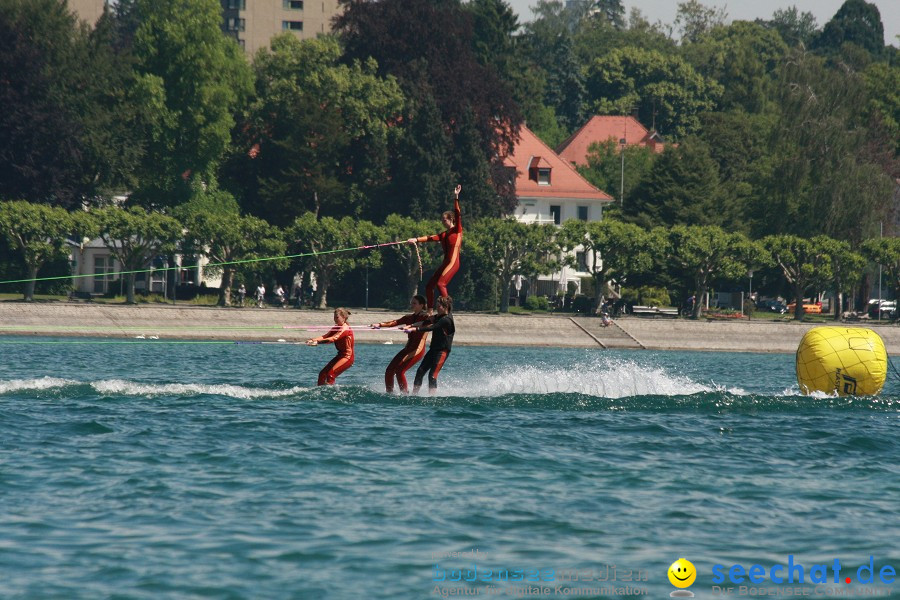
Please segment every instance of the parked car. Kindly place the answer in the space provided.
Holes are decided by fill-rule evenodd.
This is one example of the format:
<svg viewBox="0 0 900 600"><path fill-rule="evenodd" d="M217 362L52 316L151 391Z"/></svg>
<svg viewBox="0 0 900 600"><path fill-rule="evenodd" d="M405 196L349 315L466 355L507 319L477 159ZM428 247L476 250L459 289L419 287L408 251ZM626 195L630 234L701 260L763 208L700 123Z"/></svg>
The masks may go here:
<svg viewBox="0 0 900 600"><path fill-rule="evenodd" d="M806 314L822 314L822 305L819 301L815 303L803 303L803 309ZM789 313L793 313L796 307L796 302L791 302L793 303L788 304L786 308Z"/></svg>
<svg viewBox="0 0 900 600"><path fill-rule="evenodd" d="M774 312L781 314L785 314L787 312L787 308L784 303L778 300L760 300L757 304L757 308L758 310Z"/></svg>
<svg viewBox="0 0 900 600"><path fill-rule="evenodd" d="M885 319L897 319L897 309L895 301L873 299L868 302L867 312L870 318L875 319L879 319L879 302L881 314L880 318Z"/></svg>

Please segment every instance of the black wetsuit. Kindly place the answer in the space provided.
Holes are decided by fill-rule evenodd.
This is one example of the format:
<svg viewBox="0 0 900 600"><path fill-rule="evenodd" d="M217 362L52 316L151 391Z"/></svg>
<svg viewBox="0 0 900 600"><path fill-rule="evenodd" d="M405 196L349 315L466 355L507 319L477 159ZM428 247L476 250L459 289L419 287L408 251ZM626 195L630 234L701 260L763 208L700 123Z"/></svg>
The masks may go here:
<svg viewBox="0 0 900 600"><path fill-rule="evenodd" d="M446 359L451 351L452 343L455 332L455 326L451 313L436 318L432 324L422 326L420 331L432 331L432 338L429 350L417 370L414 381L415 388L420 387L425 373L429 373L428 380L430 389L436 389L438 375Z"/></svg>

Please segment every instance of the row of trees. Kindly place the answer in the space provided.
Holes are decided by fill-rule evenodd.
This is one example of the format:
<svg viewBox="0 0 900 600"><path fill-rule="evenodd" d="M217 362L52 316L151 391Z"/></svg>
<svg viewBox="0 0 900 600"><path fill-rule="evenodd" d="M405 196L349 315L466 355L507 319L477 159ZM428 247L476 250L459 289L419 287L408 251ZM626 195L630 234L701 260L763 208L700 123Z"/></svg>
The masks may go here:
<svg viewBox="0 0 900 600"><path fill-rule="evenodd" d="M208 211L189 203L174 217L136 207L125 210L115 207L70 212L58 207L15 201L0 203L0 231L18 254L27 282L22 283L26 300L34 297L35 280L44 264L74 252L79 240L99 237L118 261L127 279L127 301L134 302L135 277L156 255L177 253L206 257L222 275L220 304L227 307L236 276L243 281L282 279L296 273L316 273L316 305L325 308L329 290L342 284L349 274L363 269L375 271L384 303L398 303L419 291L424 269L431 269L439 260L437 244L424 245L420 250L401 242L378 249L358 248L406 239L439 229L439 224L391 214L382 226L349 217L339 219L306 213L283 228L272 227L263 220L231 210ZM823 236L808 238L782 234L756 240L712 226L682 226L648 229L611 219L600 222L567 221L560 227L527 225L513 220L487 217L474 221L467 229L462 269L454 291L462 305L508 311L510 285L516 276L528 279L559 270L562 265L574 266L573 252L585 251L597 306L610 283L627 286L655 285L702 297L715 285L742 280L749 270L778 273L778 277L758 277L759 289L789 289L792 297L801 301L808 293L833 292L837 300L836 317L843 311L841 299L859 285L869 261L884 266L893 285L900 285L900 240L896 238L867 239L856 253L847 242ZM797 318L802 317L802 302L797 301Z"/></svg>
<svg viewBox="0 0 900 600"><path fill-rule="evenodd" d="M621 0L581 2L537 1L534 21L521 26L505 0L345 0L333 35L302 42L287 33L249 59L221 30L221 3L216 0L123 0L111 4L94 29L79 25L62 0L0 0L0 199L20 199L66 207L101 203L124 190L130 204L156 209L177 207L192 198L197 187L231 192L243 212L275 224L291 221L308 211L331 217L351 216L382 222L388 213L430 219L444 207L447 189L462 182L470 216L508 215L515 202L512 178L502 163L524 122L553 147L593 114L635 114L678 146L658 157L628 149L622 219L642 226L715 225L758 238L770 233L830 236L857 244L874 233L877 222L893 223L893 178L900 176L900 61L896 47L885 46L878 8L862 0L848 0L821 30L811 15L792 9L777 11L769 21L727 23L727 15L692 0L681 3L675 24L651 23L636 10L626 17ZM600 144L583 174L612 195L619 196L617 150Z"/></svg>

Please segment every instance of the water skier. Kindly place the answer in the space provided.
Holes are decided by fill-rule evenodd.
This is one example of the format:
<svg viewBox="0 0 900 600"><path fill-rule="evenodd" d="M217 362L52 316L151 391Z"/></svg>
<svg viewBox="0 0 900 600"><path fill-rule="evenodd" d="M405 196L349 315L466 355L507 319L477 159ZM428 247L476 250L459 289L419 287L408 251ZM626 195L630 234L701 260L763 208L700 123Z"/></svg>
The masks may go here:
<svg viewBox="0 0 900 600"><path fill-rule="evenodd" d="M393 393L395 377L399 388L402 393L408 393L408 384L406 378L406 371L419 361L425 352L427 331L413 330L407 330L408 338L406 346L399 352L395 356L388 366L385 372L385 386L388 393ZM406 325L410 326L420 322L424 322L428 317L426 310L426 298L420 295L415 295L410 302L411 314L394 320L371 324L372 328L393 327L400 325Z"/></svg>
<svg viewBox="0 0 900 600"><path fill-rule="evenodd" d="M441 369L450 353L455 332L455 327L452 315L452 298L448 296L442 296L437 299L436 314L433 318L431 324L421 324L417 326L408 328L405 330L433 331L430 348L418 368L415 376L413 394L418 393L422 383L424 375L428 372L429 393L434 394L437 388L437 378Z"/></svg>
<svg viewBox="0 0 900 600"><path fill-rule="evenodd" d="M461 185L457 185L454 191L455 195L454 210L444 212L441 220L446 230L439 234L407 239L408 243L412 244L431 241L440 242L444 252L444 257L441 264L427 283L426 288L427 303L429 308L435 308L434 299L434 289L437 288L441 297L448 297L447 286L460 267L460 254L463 230L461 223L461 214L459 202L459 196L461 189Z"/></svg>
<svg viewBox="0 0 900 600"><path fill-rule="evenodd" d="M347 321L351 313L346 308L335 308L334 313L334 320L335 326L321 336L307 340L307 345L315 346L321 343L334 343L338 354L319 372L317 385L333 385L337 377L353 365L355 359L354 350L354 334Z"/></svg>

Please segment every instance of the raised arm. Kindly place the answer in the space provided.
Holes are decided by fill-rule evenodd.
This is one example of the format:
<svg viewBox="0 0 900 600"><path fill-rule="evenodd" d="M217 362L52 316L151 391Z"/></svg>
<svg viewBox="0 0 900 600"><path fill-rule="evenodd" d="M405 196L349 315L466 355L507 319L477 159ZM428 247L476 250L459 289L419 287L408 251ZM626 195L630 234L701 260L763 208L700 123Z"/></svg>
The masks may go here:
<svg viewBox="0 0 900 600"><path fill-rule="evenodd" d="M459 201L459 195L461 191L461 185L457 185L454 191L455 193L454 212L455 210L455 225L454 229L458 232L461 231L461 211Z"/></svg>

